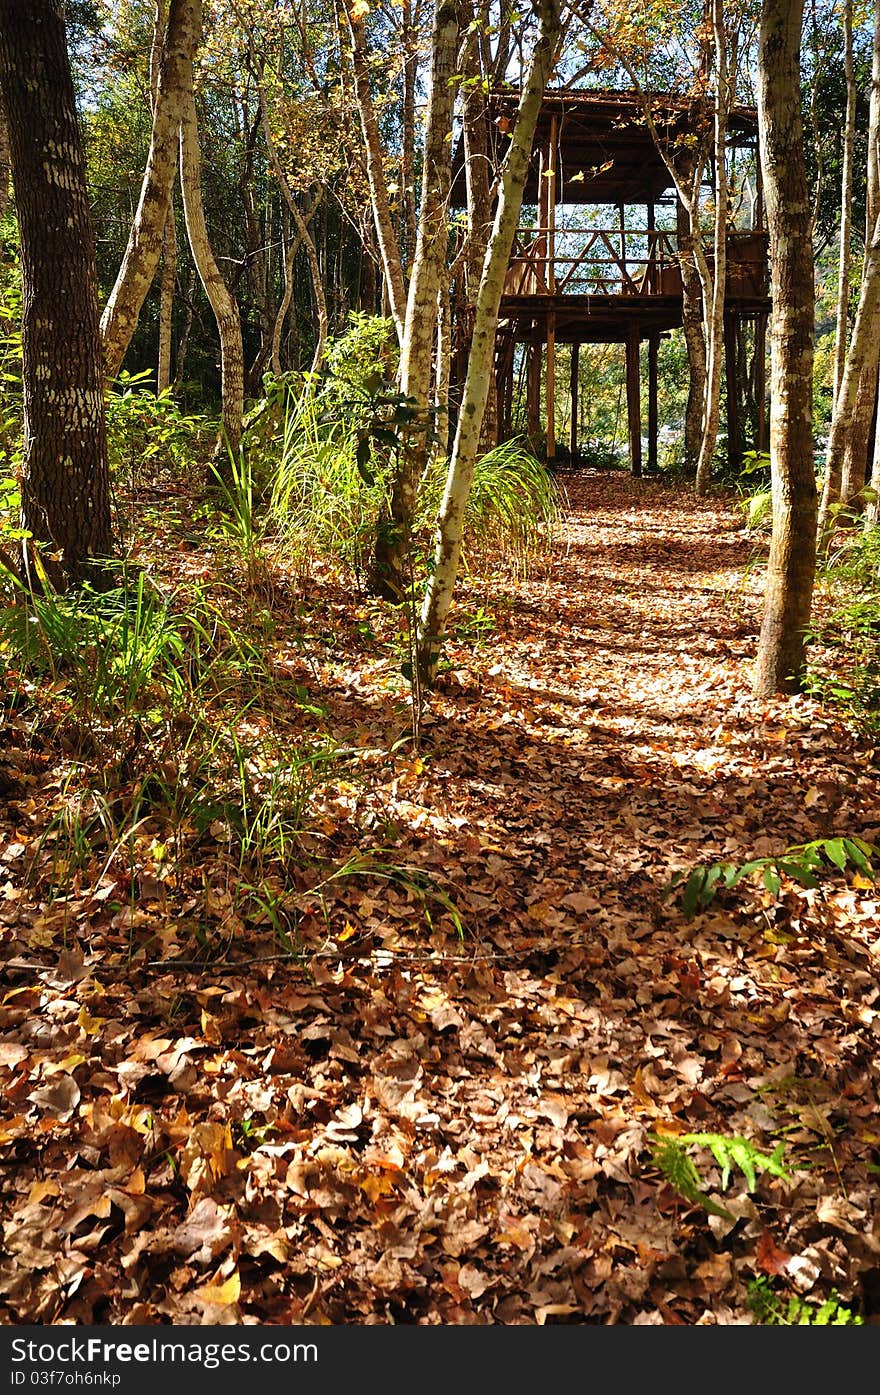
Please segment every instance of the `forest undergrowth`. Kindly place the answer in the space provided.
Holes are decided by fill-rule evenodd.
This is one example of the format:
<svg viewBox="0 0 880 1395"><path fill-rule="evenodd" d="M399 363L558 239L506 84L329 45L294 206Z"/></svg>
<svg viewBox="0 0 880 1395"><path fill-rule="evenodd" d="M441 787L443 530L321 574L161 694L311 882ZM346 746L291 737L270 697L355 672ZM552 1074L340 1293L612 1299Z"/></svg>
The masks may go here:
<svg viewBox="0 0 880 1395"><path fill-rule="evenodd" d="M9 1323L872 1323L880 1310L877 893L872 852L880 838L875 739L816 682L812 695L759 701L749 691L761 602L762 549L726 497L703 500L659 482L590 472L566 478L565 514L551 548L521 576L476 559L461 591L444 674L413 720L407 619L319 560L288 568L248 532L248 512L214 514L178 481L131 482L118 501L129 536L128 605L47 601L41 615L7 609L3 641L19 658L7 675L0 760L0 929L6 986L0 1000L1 1140L10 1165L1 1201L0 1305Z"/></svg>

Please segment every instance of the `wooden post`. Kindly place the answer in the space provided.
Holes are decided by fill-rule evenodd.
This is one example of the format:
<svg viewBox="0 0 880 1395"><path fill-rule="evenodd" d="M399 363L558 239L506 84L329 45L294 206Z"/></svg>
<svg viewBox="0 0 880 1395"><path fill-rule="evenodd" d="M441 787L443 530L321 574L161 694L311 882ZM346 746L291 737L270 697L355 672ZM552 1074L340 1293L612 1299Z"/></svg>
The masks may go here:
<svg viewBox="0 0 880 1395"><path fill-rule="evenodd" d="M645 276L643 290L651 294L656 290L656 218L655 205L651 204L646 205L647 225L647 251Z"/></svg>
<svg viewBox="0 0 880 1395"><path fill-rule="evenodd" d="M535 265L535 274L537 281L536 289L538 293L546 293L549 289L548 202L547 149L542 146L539 152L537 217L538 221L536 244L537 259Z"/></svg>
<svg viewBox="0 0 880 1395"><path fill-rule="evenodd" d="M755 393L757 413L757 432L756 449L760 452L766 452L768 446L766 412L766 345L767 315L762 313L757 318L755 329Z"/></svg>
<svg viewBox="0 0 880 1395"><path fill-rule="evenodd" d="M556 442L555 431L555 340L556 320L555 311L551 309L548 313L547 322L546 355L546 457L549 464L554 463Z"/></svg>
<svg viewBox="0 0 880 1395"><path fill-rule="evenodd" d="M540 432L541 367L542 347L542 339L539 324L533 327L531 340L528 351L527 386L527 436L532 449L537 451L537 445Z"/></svg>
<svg viewBox="0 0 880 1395"><path fill-rule="evenodd" d="M640 364L639 360L640 330L638 325L632 325L628 327L626 343L626 388L628 435L631 470L633 477L641 477L642 470L640 384Z"/></svg>
<svg viewBox="0 0 880 1395"><path fill-rule="evenodd" d="M724 324L727 430L727 453L728 465L731 470L738 470L742 462L740 421L740 392L739 388L734 317L726 314Z"/></svg>
<svg viewBox="0 0 880 1395"><path fill-rule="evenodd" d="M624 295L626 288L626 245L625 222L625 209L623 204L618 204L619 222L620 257L621 261L621 285L620 292Z"/></svg>
<svg viewBox="0 0 880 1395"><path fill-rule="evenodd" d="M647 466L649 472L656 472L658 468L658 365L659 333L653 330L648 337L648 457Z"/></svg>
<svg viewBox="0 0 880 1395"><path fill-rule="evenodd" d="M547 217L548 239L548 289L550 294L556 294L555 243L557 172L557 151L558 117L554 114L551 118L547 173Z"/></svg>
<svg viewBox="0 0 880 1395"><path fill-rule="evenodd" d="M579 437L578 415L579 407L579 343L575 342L571 347L570 384L570 405L569 446L570 468L576 468L578 455Z"/></svg>

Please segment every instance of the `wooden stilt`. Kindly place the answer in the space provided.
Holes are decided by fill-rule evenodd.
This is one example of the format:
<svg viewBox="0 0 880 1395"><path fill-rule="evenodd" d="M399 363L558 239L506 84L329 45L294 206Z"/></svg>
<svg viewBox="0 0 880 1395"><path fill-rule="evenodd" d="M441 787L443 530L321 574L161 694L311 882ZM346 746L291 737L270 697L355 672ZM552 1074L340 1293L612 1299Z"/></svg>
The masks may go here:
<svg viewBox="0 0 880 1395"><path fill-rule="evenodd" d="M755 391L757 414L757 432L756 449L760 452L767 452L768 446L766 412L766 341L767 319L766 314L760 314L755 324Z"/></svg>
<svg viewBox="0 0 880 1395"><path fill-rule="evenodd" d="M537 450L540 433L540 421L542 338L539 326L534 326L528 351L526 424L528 441L533 450Z"/></svg>
<svg viewBox="0 0 880 1395"><path fill-rule="evenodd" d="M579 345L576 341L571 347L569 448L570 465L572 469L577 468L579 443L578 426L579 388Z"/></svg>
<svg viewBox="0 0 880 1395"><path fill-rule="evenodd" d="M640 477L642 473L641 420L640 389L640 364L639 360L640 332L638 325L633 325L628 328L626 344L626 389L628 432L631 472L634 477Z"/></svg>
<svg viewBox="0 0 880 1395"><path fill-rule="evenodd" d="M727 456L729 468L733 471L738 471L742 462L742 452L740 422L740 385L738 380L735 323L732 315L725 315L724 327L727 430Z"/></svg>
<svg viewBox="0 0 880 1395"><path fill-rule="evenodd" d="M558 152L558 117L554 114L551 119L548 151L547 153L546 204L547 222L548 289L551 296L556 294L556 272L555 263L557 176Z"/></svg>
<svg viewBox="0 0 880 1395"><path fill-rule="evenodd" d="M654 203L649 203L646 207L647 231L647 255L645 275L645 290L654 291L657 285L656 248L656 212Z"/></svg>
<svg viewBox="0 0 880 1395"><path fill-rule="evenodd" d="M648 335L648 454L647 467L649 472L656 472L658 468L658 367L659 333L653 332Z"/></svg>
<svg viewBox="0 0 880 1395"><path fill-rule="evenodd" d="M546 358L546 453L548 464L552 464L555 460L556 446L555 417L555 312L551 310L548 314L547 323Z"/></svg>

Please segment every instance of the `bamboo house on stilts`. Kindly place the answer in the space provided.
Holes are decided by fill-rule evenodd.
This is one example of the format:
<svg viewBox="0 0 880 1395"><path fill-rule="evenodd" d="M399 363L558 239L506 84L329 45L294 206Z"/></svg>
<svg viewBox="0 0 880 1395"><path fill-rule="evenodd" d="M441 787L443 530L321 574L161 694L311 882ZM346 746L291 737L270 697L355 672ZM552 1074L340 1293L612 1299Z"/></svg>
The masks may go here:
<svg viewBox="0 0 880 1395"><path fill-rule="evenodd" d="M523 216L510 260L500 312L495 369L497 435L500 441L513 435L514 404L525 398L526 437L553 464L562 453L576 466L579 453L579 350L585 344L622 344L625 348L625 395L630 467L634 476L658 468L658 362L660 339L682 326L684 299L679 237L686 215L665 162L645 121L642 96L630 91L589 90L546 94L539 118L523 200ZM766 331L769 312L767 252L755 109L735 108L729 116L729 161L740 162L745 174L734 222L729 225L724 319L727 447L730 463L738 468L745 448L766 449ZM671 159L692 148L711 124L711 104L654 94L651 98L653 121ZM516 94L495 92L487 98L489 160L497 171L516 110ZM469 317L464 295L457 295L450 401L466 369ZM457 209L467 205L467 180L461 143L455 157L452 202ZM564 391L569 395L567 452L559 451L556 437L557 403ZM558 382L557 347L570 345L568 383ZM642 376L647 376L647 421L643 423ZM711 267L711 233L705 238ZM643 463L643 432L648 456Z"/></svg>

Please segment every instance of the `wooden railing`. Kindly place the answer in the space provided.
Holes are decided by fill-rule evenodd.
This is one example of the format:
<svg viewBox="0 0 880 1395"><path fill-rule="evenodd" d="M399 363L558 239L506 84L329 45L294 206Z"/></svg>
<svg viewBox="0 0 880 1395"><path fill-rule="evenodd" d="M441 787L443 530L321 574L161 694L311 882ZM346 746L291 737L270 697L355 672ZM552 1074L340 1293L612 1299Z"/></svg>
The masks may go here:
<svg viewBox="0 0 880 1395"><path fill-rule="evenodd" d="M630 296L681 295L682 283L675 233L663 230L552 227L518 229L505 282L505 296L574 295L607 295ZM728 293L759 296L766 295L766 236L759 233L730 233L728 241Z"/></svg>

